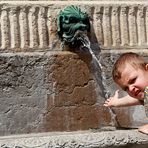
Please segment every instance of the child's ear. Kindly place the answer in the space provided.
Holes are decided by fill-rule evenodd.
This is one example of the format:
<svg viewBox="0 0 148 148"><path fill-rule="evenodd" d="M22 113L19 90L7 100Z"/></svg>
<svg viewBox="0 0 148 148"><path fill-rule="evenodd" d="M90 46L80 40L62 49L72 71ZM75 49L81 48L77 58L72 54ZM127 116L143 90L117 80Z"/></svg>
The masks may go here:
<svg viewBox="0 0 148 148"><path fill-rule="evenodd" d="M148 64L146 64L145 67L146 70L148 70Z"/></svg>

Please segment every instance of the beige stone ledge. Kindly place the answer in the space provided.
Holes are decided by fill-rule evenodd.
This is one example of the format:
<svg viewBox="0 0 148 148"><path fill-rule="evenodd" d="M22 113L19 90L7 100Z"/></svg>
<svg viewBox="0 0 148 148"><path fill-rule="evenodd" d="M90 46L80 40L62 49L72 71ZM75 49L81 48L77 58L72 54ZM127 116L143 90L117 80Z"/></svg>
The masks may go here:
<svg viewBox="0 0 148 148"><path fill-rule="evenodd" d="M45 0L39 0L35 1L29 0L28 1L24 0L20 1L12 0L1 0L0 3L6 3L4 2L11 4L17 4L13 2L16 1L18 5L19 4L25 4L23 3L28 4L28 3L37 4L46 4L44 5L53 4L67 4L67 1L68 1L70 5L71 3L69 2L74 2L71 4L94 4L95 1L95 4L106 4L104 3L111 4L126 4L124 3L131 4L139 4L148 3L147 0L55 0L56 1L52 0L53 1Z"/></svg>
<svg viewBox="0 0 148 148"><path fill-rule="evenodd" d="M90 131L66 132L44 133L36 134L20 135L6 136L0 137L0 146L4 148L9 147L14 148L18 147L23 148L27 147L50 148L57 147L62 148L60 147L69 148L77 148L75 147L84 148L101 148L110 147L114 148L115 146L129 148L146 148L148 145L148 136L138 132L137 130L115 130L113 131L95 131L97 132Z"/></svg>

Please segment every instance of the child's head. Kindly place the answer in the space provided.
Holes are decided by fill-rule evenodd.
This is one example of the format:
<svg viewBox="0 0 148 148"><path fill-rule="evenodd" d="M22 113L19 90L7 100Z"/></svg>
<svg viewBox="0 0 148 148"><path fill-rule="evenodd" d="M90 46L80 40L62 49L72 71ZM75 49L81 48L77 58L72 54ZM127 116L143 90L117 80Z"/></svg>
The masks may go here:
<svg viewBox="0 0 148 148"><path fill-rule="evenodd" d="M117 82L121 77L121 73L122 75L123 70L127 64L131 65L133 68L138 69L139 69L139 68L143 70L145 69L145 65L147 64L141 56L135 53L129 52L127 53L125 53L121 55L115 63L113 67L112 75L115 82Z"/></svg>
<svg viewBox="0 0 148 148"><path fill-rule="evenodd" d="M116 83L131 96L137 98L141 98L143 97L143 93L139 94L141 92L143 92L145 87L148 86L148 65L144 59L136 53L129 52L121 55L114 65L112 73L113 78Z"/></svg>

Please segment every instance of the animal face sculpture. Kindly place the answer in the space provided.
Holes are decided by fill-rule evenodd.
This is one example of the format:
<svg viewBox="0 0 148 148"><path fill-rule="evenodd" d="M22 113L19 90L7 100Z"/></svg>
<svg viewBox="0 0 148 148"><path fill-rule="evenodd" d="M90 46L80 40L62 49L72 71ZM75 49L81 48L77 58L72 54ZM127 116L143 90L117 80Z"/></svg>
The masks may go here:
<svg viewBox="0 0 148 148"><path fill-rule="evenodd" d="M76 43L77 41L76 34L79 32L84 32L86 33L90 31L90 24L88 15L80 10L77 6L72 6L74 5L66 7L63 11L62 10L59 14L58 19L58 34L62 41L67 44L74 45L78 43Z"/></svg>

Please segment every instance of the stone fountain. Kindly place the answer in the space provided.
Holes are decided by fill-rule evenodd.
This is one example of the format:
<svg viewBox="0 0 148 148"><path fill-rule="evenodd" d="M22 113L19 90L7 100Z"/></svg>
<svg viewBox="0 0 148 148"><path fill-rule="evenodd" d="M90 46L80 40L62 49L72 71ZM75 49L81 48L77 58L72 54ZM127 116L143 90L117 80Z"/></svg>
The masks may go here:
<svg viewBox="0 0 148 148"><path fill-rule="evenodd" d="M84 147L88 148L93 147L112 147L121 146L138 148L147 147L148 140L148 136L137 132L136 127L147 122L142 106L141 108L108 109L102 106L105 98L117 89L111 78L111 68L118 55L131 50L144 55L147 59L147 31L147 25L148 21L147 14L148 5L147 1L120 1L116 0L112 1L99 1L20 1L4 1L0 1L0 84L0 136L0 146L4 148L9 147L11 148L16 147L74 147Z"/></svg>

